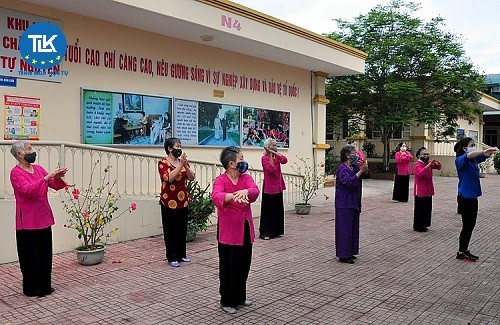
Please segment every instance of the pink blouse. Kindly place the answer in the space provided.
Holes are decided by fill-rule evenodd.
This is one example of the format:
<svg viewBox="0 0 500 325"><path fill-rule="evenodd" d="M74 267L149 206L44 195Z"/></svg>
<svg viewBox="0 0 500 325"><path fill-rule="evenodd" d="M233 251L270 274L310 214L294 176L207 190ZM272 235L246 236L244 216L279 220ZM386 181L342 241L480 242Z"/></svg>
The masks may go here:
<svg viewBox="0 0 500 325"><path fill-rule="evenodd" d="M402 153L399 151L395 153L395 158L397 165L397 175L410 175L411 173L411 169L410 162L413 158L412 154L408 151Z"/></svg>
<svg viewBox="0 0 500 325"><path fill-rule="evenodd" d="M217 209L218 225L218 241L223 244L243 246L245 219L248 223L250 228L250 239L253 244L255 238L255 232L250 203L255 202L258 197L260 192L252 177L248 174L244 174L240 175L237 184L233 184L231 180L225 172L216 178L213 185L212 200ZM248 189L248 194L249 204L244 204L232 201L228 203L224 203L226 194L235 192L244 189Z"/></svg>
<svg viewBox="0 0 500 325"><path fill-rule="evenodd" d="M16 204L16 230L30 230L47 228L55 224L53 213L48 200L48 187L58 190L65 188L67 184L62 180L57 180L53 178L49 179L48 184L45 182L44 178L48 173L44 168L39 165L32 164L33 169L33 173L29 173L17 165L11 170L10 177L11 183L13 187Z"/></svg>
<svg viewBox="0 0 500 325"><path fill-rule="evenodd" d="M426 197L433 196L435 193L434 189L432 175L433 177L433 169L441 170L442 166L438 161L429 168L426 168L427 164L419 160L414 164L415 173L414 171L414 195L420 197Z"/></svg>
<svg viewBox="0 0 500 325"><path fill-rule="evenodd" d="M286 156L280 156L274 155L273 165L270 164L270 159L268 154L264 154L261 159L261 163L263 168L264 176L263 193L270 194L276 194L281 192L286 189L285 183L282 175L281 168L281 164L286 164L288 161Z"/></svg>

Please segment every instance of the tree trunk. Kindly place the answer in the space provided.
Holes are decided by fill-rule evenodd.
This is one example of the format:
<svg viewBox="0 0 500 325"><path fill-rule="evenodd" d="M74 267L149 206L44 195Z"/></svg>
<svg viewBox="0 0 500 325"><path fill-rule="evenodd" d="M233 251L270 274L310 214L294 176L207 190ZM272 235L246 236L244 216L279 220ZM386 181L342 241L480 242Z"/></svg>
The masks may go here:
<svg viewBox="0 0 500 325"><path fill-rule="evenodd" d="M384 149L383 152L383 172L389 172L389 168L390 150L389 143L391 132L385 128L382 128L382 136L381 141L383 144Z"/></svg>

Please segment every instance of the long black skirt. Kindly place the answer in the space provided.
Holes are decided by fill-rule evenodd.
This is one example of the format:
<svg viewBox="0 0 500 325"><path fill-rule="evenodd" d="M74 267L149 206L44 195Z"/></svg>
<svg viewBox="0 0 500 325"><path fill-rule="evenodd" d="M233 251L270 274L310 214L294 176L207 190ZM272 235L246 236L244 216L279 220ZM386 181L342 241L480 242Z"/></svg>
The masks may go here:
<svg viewBox="0 0 500 325"><path fill-rule="evenodd" d="M17 248L22 278L23 293L28 296L42 296L51 293L52 250L52 234L51 227L43 229L27 230L17 230L16 233Z"/></svg>
<svg viewBox="0 0 500 325"><path fill-rule="evenodd" d="M260 225L259 229L260 237L271 237L271 238L280 236L284 234L284 215L283 193L281 192L276 194L269 194L263 193L262 196L261 214L260 219Z"/></svg>
<svg viewBox="0 0 500 325"><path fill-rule="evenodd" d="M408 202L409 194L409 180L410 176L408 175L395 175L394 187L393 192L392 200L395 200L401 202Z"/></svg>
<svg viewBox="0 0 500 325"><path fill-rule="evenodd" d="M430 227L431 223L432 207L432 196L425 197L421 197L415 196L414 207L414 221L413 226L414 230L419 231L426 231L426 227Z"/></svg>

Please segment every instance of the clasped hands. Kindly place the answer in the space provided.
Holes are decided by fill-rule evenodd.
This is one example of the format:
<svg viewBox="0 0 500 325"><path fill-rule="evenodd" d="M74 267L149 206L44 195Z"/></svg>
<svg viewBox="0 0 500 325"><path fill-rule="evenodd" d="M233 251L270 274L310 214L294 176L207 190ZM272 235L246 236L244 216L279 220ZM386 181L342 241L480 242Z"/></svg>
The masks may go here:
<svg viewBox="0 0 500 325"><path fill-rule="evenodd" d="M46 177L47 182L50 178L53 178L57 180L61 180L62 177L64 177L68 170L67 168L58 168L53 172L51 173L46 176L47 178Z"/></svg>
<svg viewBox="0 0 500 325"><path fill-rule="evenodd" d="M185 167L187 167L188 163L187 155L183 152L180 158L181 165Z"/></svg>
<svg viewBox="0 0 500 325"><path fill-rule="evenodd" d="M248 190L246 189L242 190L239 190L233 193L232 194L232 200L241 204L245 204L243 205L249 204L248 194Z"/></svg>
<svg viewBox="0 0 500 325"><path fill-rule="evenodd" d="M485 150L484 151L484 155L488 157L489 157L499 151L499 148L497 147L491 147Z"/></svg>

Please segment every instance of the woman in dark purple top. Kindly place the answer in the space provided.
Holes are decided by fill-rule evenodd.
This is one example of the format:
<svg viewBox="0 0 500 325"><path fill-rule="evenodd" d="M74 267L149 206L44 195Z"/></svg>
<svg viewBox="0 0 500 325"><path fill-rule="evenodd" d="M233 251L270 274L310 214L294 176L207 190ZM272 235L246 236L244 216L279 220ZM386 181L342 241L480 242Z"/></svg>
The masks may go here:
<svg viewBox="0 0 500 325"><path fill-rule="evenodd" d="M359 222L361 207L362 178L367 178L369 174L367 160L360 166L358 166L358 158L356 147L352 145L345 145L340 152L340 159L342 163L338 166L336 177L335 208L335 237L336 255L342 263L354 264L355 255L359 254Z"/></svg>

